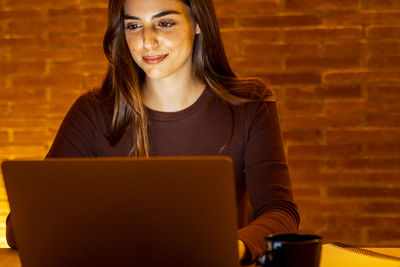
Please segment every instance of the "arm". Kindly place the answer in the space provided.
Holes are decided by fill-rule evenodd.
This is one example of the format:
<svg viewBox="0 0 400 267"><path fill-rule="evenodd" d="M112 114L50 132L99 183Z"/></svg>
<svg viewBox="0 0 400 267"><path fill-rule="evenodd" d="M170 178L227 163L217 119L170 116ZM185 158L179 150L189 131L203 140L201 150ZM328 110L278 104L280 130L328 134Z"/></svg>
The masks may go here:
<svg viewBox="0 0 400 267"><path fill-rule="evenodd" d="M248 250L248 256L245 260L250 262L253 261L263 253L266 247L265 238L270 234L290 232L297 232L299 221L299 217L296 206L293 202L291 186L288 169L284 152L278 115L274 101L259 105L257 109L252 112L248 115L249 126L244 160L246 183L250 198L251 204L254 210L254 220L247 226L239 230L239 239L244 242Z"/></svg>

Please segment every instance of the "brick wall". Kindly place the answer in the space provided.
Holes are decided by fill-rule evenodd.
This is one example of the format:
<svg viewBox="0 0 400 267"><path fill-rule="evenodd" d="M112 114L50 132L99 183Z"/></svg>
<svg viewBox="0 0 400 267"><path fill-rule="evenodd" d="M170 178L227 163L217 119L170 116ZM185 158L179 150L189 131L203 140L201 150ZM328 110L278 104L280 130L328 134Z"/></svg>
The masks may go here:
<svg viewBox="0 0 400 267"><path fill-rule="evenodd" d="M400 245L400 16L400 0L214 0L222 30L224 42L233 68L240 75L260 77L270 82L278 96L282 126L290 166L295 197L302 217L300 231L323 234L326 241L333 240L368 245ZM101 45L106 23L106 0L0 0L0 159L29 158L40 159L44 157L65 113L79 94L101 83L106 67ZM4 246L5 215L9 212L2 180L0 186L0 243Z"/></svg>

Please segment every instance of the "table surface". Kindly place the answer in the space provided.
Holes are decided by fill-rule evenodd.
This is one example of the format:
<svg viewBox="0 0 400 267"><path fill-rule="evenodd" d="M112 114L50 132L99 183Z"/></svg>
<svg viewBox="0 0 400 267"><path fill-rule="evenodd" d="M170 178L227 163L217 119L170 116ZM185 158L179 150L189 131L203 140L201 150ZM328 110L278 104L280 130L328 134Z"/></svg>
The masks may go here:
<svg viewBox="0 0 400 267"><path fill-rule="evenodd" d="M0 266L18 267L22 266L21 265L17 251L7 248L0 248ZM368 248L364 248L375 252L382 253L387 255L394 256L400 258L400 247L369 247ZM324 267L322 263L320 267ZM340 266L343 267L347 267L345 266ZM400 267L400 263L399 261L399 265Z"/></svg>

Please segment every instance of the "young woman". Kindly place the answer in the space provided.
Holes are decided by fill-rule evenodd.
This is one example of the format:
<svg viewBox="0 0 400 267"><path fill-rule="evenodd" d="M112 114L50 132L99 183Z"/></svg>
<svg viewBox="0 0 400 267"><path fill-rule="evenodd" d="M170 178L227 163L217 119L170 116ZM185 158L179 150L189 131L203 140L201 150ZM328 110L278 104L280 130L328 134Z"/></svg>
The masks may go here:
<svg viewBox="0 0 400 267"><path fill-rule="evenodd" d="M159 156L178 155L228 155L234 159L239 221L238 242L240 261L251 262L261 255L265 248L264 237L272 233L297 232L299 217L293 200L276 107L271 90L258 79L238 79L229 66L222 43L213 5L211 0L109 0L109 23L104 39L104 51L110 62L108 72L101 89L89 92L78 99L69 111L62 124L47 157ZM7 225L8 245L16 247L9 217ZM248 224L249 198L254 215Z"/></svg>

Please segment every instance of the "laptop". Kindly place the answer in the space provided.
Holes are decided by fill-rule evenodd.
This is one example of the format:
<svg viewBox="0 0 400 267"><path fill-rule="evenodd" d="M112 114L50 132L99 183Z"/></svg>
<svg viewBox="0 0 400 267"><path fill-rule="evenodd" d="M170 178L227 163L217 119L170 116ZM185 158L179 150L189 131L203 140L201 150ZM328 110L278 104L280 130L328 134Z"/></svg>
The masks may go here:
<svg viewBox="0 0 400 267"><path fill-rule="evenodd" d="M114 158L88 158L4 161L2 165L3 174L12 214L15 235L22 266L209 266L228 267L239 266L237 243L237 217L233 165L232 161L229 157L217 156L195 157Z"/></svg>

